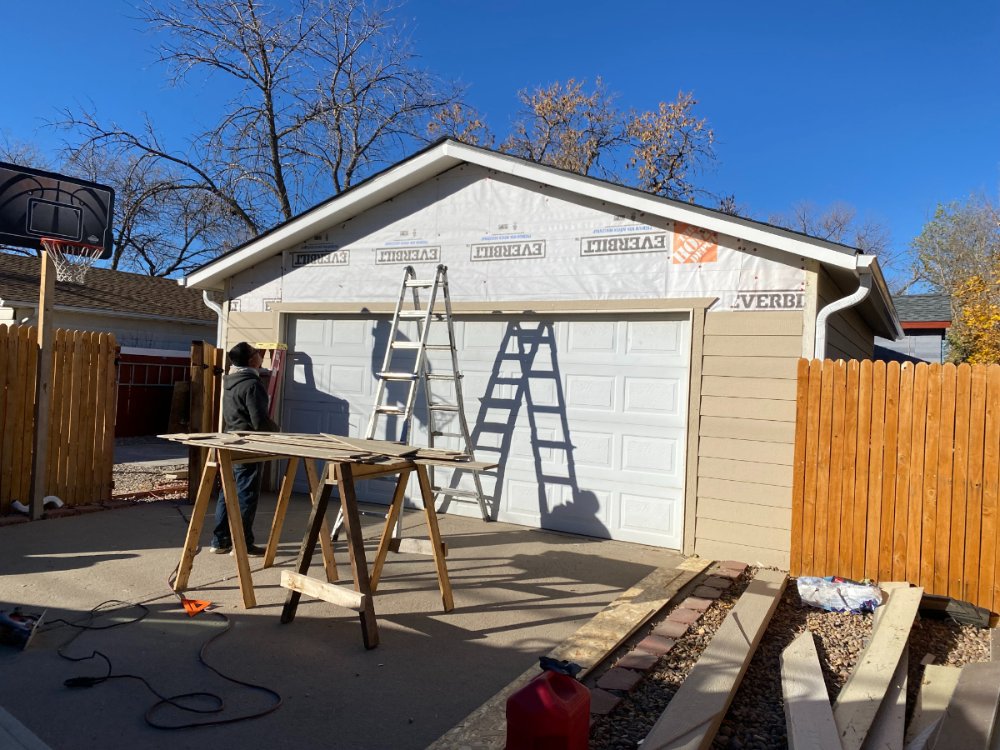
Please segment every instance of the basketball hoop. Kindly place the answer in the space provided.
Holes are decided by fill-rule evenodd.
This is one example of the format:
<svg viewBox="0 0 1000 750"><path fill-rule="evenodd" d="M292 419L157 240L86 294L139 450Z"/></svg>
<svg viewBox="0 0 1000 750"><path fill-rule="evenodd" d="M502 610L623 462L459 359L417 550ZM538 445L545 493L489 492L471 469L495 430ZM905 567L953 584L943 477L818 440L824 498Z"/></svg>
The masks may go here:
<svg viewBox="0 0 1000 750"><path fill-rule="evenodd" d="M104 247L79 242L50 238L41 238L41 243L52 259L55 267L57 280L72 283L83 284L86 273L102 255Z"/></svg>

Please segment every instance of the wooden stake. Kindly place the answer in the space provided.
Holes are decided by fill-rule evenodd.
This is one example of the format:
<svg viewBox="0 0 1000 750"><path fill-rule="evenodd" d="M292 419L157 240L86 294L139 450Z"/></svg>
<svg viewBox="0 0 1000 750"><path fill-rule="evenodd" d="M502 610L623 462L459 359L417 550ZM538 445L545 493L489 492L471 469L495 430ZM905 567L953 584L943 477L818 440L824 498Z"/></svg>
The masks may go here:
<svg viewBox="0 0 1000 750"><path fill-rule="evenodd" d="M47 250L43 249L41 257L41 275L37 333L38 365L36 369L34 415L34 447L30 495L31 499L30 516L32 520L40 520L44 511L43 500L46 494L46 471L48 448L49 416L51 393L51 381L53 357L52 321L56 278L55 266Z"/></svg>

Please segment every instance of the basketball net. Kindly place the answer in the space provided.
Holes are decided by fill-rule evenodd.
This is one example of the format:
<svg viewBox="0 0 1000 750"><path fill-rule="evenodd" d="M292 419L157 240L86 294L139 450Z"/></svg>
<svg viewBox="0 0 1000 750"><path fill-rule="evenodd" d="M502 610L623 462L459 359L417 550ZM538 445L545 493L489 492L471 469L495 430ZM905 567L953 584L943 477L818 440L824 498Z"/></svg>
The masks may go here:
<svg viewBox="0 0 1000 750"><path fill-rule="evenodd" d="M55 267L57 280L72 283L83 284L87 272L103 253L103 247L65 240L49 238L42 238L41 242L51 258Z"/></svg>

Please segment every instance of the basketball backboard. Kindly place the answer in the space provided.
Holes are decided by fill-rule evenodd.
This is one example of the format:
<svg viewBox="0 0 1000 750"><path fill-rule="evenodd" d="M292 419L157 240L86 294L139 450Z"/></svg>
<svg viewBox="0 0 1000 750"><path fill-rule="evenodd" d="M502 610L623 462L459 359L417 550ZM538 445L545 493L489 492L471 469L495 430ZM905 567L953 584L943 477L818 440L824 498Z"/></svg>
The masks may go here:
<svg viewBox="0 0 1000 750"><path fill-rule="evenodd" d="M41 238L47 237L103 247L102 259L112 255L112 225L114 192L112 188L85 180L26 167L0 162L0 243L30 248L41 249Z"/></svg>

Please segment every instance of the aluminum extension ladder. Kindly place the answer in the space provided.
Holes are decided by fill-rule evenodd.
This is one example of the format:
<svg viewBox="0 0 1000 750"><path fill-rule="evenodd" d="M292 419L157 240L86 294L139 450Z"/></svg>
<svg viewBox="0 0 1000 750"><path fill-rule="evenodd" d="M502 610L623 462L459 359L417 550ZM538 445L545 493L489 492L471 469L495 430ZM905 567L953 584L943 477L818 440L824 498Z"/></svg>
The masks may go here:
<svg viewBox="0 0 1000 750"><path fill-rule="evenodd" d="M446 266L438 265L433 279L417 279L413 266L406 266L391 325L381 371L375 373L378 380L374 405L365 434L365 439L374 439L381 424L389 431L389 418L401 422L399 443L410 444L418 385L423 384L428 447L434 448L436 437L456 437L461 439L464 451L475 461L474 448L465 412L456 347L456 342ZM486 503L479 472L471 471L475 489L439 486L436 482L432 465L429 471L435 503L440 496L476 501L484 521L492 520ZM432 372L428 364L427 351L448 351L450 355L450 371ZM453 384L454 403L439 400L431 384L436 382ZM448 343L429 343L432 322L445 322ZM404 383L405 396L389 404L390 385L394 383ZM417 336L412 340L401 333L401 323L416 322ZM405 352L414 355L410 369L394 369L394 364L398 367ZM444 423L450 414L459 431L447 430ZM343 523L342 516L339 512L332 533L336 537ZM425 307L422 303L420 290L430 290ZM411 296L411 307L406 304L408 291ZM388 434L383 439L392 440Z"/></svg>

